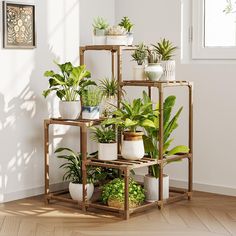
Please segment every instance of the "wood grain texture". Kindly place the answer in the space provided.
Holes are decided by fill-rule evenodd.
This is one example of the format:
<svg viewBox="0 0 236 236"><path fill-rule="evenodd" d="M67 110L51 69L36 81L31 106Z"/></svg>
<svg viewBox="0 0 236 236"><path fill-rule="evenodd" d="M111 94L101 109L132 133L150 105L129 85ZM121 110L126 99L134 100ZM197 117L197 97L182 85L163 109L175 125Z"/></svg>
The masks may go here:
<svg viewBox="0 0 236 236"><path fill-rule="evenodd" d="M125 221L108 213L94 212L85 214L81 211L68 204L54 203L56 204L45 205L44 200L42 196L11 202L4 204L0 204L0 236L90 236L94 235L99 236L119 236L123 235L132 236L142 235L146 236L167 235L187 236L236 235L236 198L205 193L195 192L192 201L182 201L166 206L162 211L155 207L151 210L131 216L129 220Z"/></svg>

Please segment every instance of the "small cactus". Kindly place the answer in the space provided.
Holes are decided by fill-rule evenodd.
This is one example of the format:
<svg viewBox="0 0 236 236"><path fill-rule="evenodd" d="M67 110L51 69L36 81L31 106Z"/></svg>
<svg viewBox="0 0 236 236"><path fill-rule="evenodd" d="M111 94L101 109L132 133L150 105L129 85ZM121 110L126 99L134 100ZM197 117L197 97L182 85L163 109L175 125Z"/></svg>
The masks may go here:
<svg viewBox="0 0 236 236"><path fill-rule="evenodd" d="M113 26L108 28L108 35L116 35L114 36L119 35L126 35L127 33L126 29L124 27L117 25L118 26Z"/></svg>
<svg viewBox="0 0 236 236"><path fill-rule="evenodd" d="M157 55L159 54L155 51L149 48L147 48L148 57L147 55L148 64L149 63L157 63L161 60L160 55Z"/></svg>

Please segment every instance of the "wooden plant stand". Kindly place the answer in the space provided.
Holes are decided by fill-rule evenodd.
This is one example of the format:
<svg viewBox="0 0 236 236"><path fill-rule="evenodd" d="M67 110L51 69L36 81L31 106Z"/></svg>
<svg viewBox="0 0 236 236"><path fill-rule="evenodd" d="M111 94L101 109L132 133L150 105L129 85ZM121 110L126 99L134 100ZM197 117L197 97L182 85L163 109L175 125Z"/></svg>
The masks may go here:
<svg viewBox="0 0 236 236"><path fill-rule="evenodd" d="M174 202L183 199L191 199L192 193L193 171L193 83L186 81L160 82L125 80L122 79L122 52L126 50L134 50L136 47L130 46L93 45L80 47L80 60L81 64L84 64L84 52L90 50L105 50L111 52L112 66L112 74L115 78L115 63L117 63L117 78L119 86L118 101L118 106L120 105L122 88L126 86L132 87L137 86L147 87L149 96L152 97L152 88L158 89L159 109L159 154L158 159L153 159L146 157L137 161L131 161L123 159L120 155L121 134L119 132L118 139L119 150L118 155L118 160L112 161L102 161L95 158L87 159L87 132L89 127L100 124L100 120L74 120L50 119L44 120L45 148L45 197L47 204L51 200L56 200L73 203L75 204L85 212L89 209L95 208L116 212L122 215L125 219L129 219L130 214L133 213L143 211L156 206L162 209L164 204ZM69 190L65 190L57 192L50 192L49 183L49 125L63 125L76 126L80 128L80 150L82 154L83 166L82 164L83 182L83 201L79 202L67 197L64 194ZM188 154L182 154L165 157L163 155L163 118L164 88L168 87L187 87L189 92L188 100L189 99L188 145L190 150ZM87 175L86 170L87 166L96 166L117 169L124 173L125 187L125 194L124 209L120 209L107 206L96 200L87 201L86 183ZM146 167L157 164L159 166L160 172L159 181L159 200L155 202L146 202L142 205L135 208L130 209L128 200L129 198L129 181L130 171L137 168ZM167 199L163 199L163 167L166 162L170 160L180 160L183 159L188 159L188 187L186 190L170 189L171 192L179 193Z"/></svg>

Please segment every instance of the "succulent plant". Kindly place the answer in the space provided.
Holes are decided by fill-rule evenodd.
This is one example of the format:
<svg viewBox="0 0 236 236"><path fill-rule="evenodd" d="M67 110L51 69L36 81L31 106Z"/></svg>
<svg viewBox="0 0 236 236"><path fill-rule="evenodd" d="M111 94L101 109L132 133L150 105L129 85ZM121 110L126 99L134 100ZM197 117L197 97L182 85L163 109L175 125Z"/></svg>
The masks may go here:
<svg viewBox="0 0 236 236"><path fill-rule="evenodd" d="M161 60L165 61L170 60L172 60L170 59L174 56L173 54L175 50L176 52L177 47L175 46L173 46L172 42L168 41L170 40L162 39L160 39L162 40L155 45L152 45L157 53L161 56Z"/></svg>
<svg viewBox="0 0 236 236"><path fill-rule="evenodd" d="M130 33L134 25L126 15L125 18L124 16L119 24L119 26L121 26L125 28L128 33Z"/></svg>
<svg viewBox="0 0 236 236"><path fill-rule="evenodd" d="M155 50L148 48L147 49L147 57L148 63L157 63L159 62L161 58Z"/></svg>
<svg viewBox="0 0 236 236"><path fill-rule="evenodd" d="M108 28L108 30L107 34L110 35L116 35L114 36L121 35L126 35L127 33L126 29L124 27L117 25L118 26L114 25L116 26L112 26Z"/></svg>
<svg viewBox="0 0 236 236"><path fill-rule="evenodd" d="M107 21L103 18L102 17L98 17L94 19L94 24L93 22L94 31L95 29L106 30L109 26L109 25Z"/></svg>
<svg viewBox="0 0 236 236"><path fill-rule="evenodd" d="M133 54L131 55L134 61L136 61L138 65L142 65L145 61L147 57L147 48L145 44L144 43L140 43L136 49L135 50Z"/></svg>

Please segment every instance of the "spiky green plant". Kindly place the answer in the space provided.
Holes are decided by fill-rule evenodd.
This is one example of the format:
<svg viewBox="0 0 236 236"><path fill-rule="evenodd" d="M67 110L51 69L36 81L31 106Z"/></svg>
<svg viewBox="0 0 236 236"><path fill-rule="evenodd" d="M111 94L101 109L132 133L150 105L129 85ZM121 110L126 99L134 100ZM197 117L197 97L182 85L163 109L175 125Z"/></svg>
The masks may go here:
<svg viewBox="0 0 236 236"><path fill-rule="evenodd" d="M99 87L104 97L108 98L112 97L116 97L118 93L118 83L116 79L115 78L111 78L111 79L107 77L104 77L106 78L100 80L99 83Z"/></svg>
<svg viewBox="0 0 236 236"><path fill-rule="evenodd" d="M158 55L160 55L161 59L162 60L164 61L171 60L174 55L173 53L177 50L177 47L173 45L174 44L170 41L164 38L165 39L161 39L159 43L158 41L155 46L153 43L152 47L153 46Z"/></svg>
<svg viewBox="0 0 236 236"><path fill-rule="evenodd" d="M116 142L116 129L115 131L114 127L110 126L107 127L102 125L101 127L91 127L92 133L91 140L92 140L99 143L112 143Z"/></svg>
<svg viewBox="0 0 236 236"><path fill-rule="evenodd" d="M121 26L125 28L128 33L130 33L134 25L126 15L125 18L124 16L119 24L119 26Z"/></svg>
<svg viewBox="0 0 236 236"><path fill-rule="evenodd" d="M140 43L136 49L135 50L133 54L131 54L132 57L134 61L136 61L138 65L143 65L147 57L147 47L144 43Z"/></svg>
<svg viewBox="0 0 236 236"><path fill-rule="evenodd" d="M93 107L97 106L101 103L102 99L102 93L98 86L88 86L87 90L82 93L82 102L83 106L88 106Z"/></svg>
<svg viewBox="0 0 236 236"><path fill-rule="evenodd" d="M103 18L101 17L96 17L98 18L94 18L94 20L93 27L95 31L95 29L106 30L109 26L109 25L107 21Z"/></svg>

